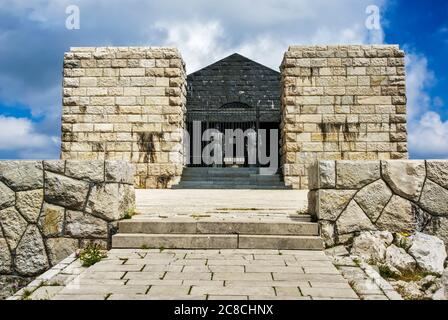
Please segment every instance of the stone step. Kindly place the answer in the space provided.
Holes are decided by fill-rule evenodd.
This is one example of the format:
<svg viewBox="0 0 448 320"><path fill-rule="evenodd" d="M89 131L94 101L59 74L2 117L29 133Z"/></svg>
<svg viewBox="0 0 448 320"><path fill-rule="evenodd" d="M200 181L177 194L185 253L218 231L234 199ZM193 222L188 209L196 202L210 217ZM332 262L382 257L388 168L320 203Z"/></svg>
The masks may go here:
<svg viewBox="0 0 448 320"><path fill-rule="evenodd" d="M255 221L248 219L244 220L238 219L233 220L207 219L203 221L197 221L188 218L182 219L178 218L164 219L147 219L135 218L135 219L119 221L119 233L148 234L237 234L260 235L293 235L310 236L319 234L318 225L315 223L300 221L300 219L288 221L286 220L273 219L266 221Z"/></svg>
<svg viewBox="0 0 448 320"><path fill-rule="evenodd" d="M180 184L172 186L172 189L243 189L266 190L289 190L293 188L287 186L281 185L253 185L255 184L247 185L243 185L239 184L235 185L227 184L219 185L213 184L209 185L205 184L199 184L193 185L185 183L180 183Z"/></svg>
<svg viewBox="0 0 448 320"><path fill-rule="evenodd" d="M112 248L155 248L178 249L235 249L239 248L243 249L268 249L291 250L323 250L323 242L321 238L317 236L257 235L203 234L123 234L115 234L112 239Z"/></svg>
<svg viewBox="0 0 448 320"><path fill-rule="evenodd" d="M282 182L281 176L266 176L254 175L250 175L226 176L228 175L213 176L193 175L182 175L182 181L210 181L246 181L248 180L256 182Z"/></svg>

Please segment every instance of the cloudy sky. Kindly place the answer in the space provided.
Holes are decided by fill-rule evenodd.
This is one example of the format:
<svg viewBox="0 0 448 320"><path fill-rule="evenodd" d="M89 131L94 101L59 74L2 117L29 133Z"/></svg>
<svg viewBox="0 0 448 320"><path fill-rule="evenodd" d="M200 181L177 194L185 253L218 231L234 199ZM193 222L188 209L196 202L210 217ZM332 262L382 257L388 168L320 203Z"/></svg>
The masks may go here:
<svg viewBox="0 0 448 320"><path fill-rule="evenodd" d="M237 0L216 1L209 0L39 0L0 0L0 159L25 158L59 158L62 67L63 53L73 46L144 45L172 45L180 48L190 73L234 52L238 52L277 70L288 44L330 44L389 43L398 44L407 51L409 130L410 153L412 158L448 158L448 66L448 3L444 0L419 1L379 0ZM364 25L368 15L365 9L371 5L379 6L381 15L381 30L370 30ZM80 8L80 30L66 29L66 8L74 4Z"/></svg>

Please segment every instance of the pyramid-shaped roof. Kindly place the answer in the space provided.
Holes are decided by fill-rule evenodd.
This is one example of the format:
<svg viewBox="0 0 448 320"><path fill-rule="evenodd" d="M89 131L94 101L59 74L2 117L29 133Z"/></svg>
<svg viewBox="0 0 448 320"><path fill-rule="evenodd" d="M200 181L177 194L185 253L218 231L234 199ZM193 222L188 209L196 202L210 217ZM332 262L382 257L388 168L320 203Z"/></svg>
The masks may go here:
<svg viewBox="0 0 448 320"><path fill-rule="evenodd" d="M225 113L236 121L243 121L244 114L253 114L258 107L261 114L261 121L277 121L280 117L280 73L239 54L235 53L227 57L188 75L187 80L187 115L190 120L200 120L206 117L216 119L223 118ZM231 110L222 107L231 105ZM241 104L242 108L238 110L237 104Z"/></svg>

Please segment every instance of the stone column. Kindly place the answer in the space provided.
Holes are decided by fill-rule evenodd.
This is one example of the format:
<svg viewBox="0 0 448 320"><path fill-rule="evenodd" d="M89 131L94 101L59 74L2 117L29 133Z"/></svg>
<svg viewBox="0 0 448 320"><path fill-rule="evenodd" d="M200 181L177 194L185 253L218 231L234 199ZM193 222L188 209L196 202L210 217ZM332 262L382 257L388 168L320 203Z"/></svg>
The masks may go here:
<svg viewBox="0 0 448 320"><path fill-rule="evenodd" d="M283 171L286 184L301 189L308 189L307 169L315 160L370 160L407 159L407 148L405 74L404 52L394 45L353 45L351 46L291 46L285 54L281 67L282 77L282 122L281 126L282 148L281 152Z"/></svg>
<svg viewBox="0 0 448 320"><path fill-rule="evenodd" d="M62 146L61 159L91 160L96 159L125 160L136 165L135 186L139 188L167 188L179 181L184 163L183 150L183 134L186 98L186 76L184 63L178 50L173 48L127 47L73 48L64 56L64 67L62 133Z"/></svg>

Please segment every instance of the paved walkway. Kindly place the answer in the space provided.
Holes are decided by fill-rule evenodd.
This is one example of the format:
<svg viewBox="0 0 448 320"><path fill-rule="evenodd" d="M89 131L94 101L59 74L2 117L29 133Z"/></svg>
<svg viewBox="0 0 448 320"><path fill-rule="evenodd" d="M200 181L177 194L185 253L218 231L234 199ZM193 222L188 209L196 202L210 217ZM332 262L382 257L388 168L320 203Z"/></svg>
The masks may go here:
<svg viewBox="0 0 448 320"><path fill-rule="evenodd" d="M34 281L30 286L16 294L15 299L99 299L115 300L129 299L133 300L160 299L176 299L211 300L215 299L260 300L270 300L351 299L358 299L358 295L352 290L348 282L334 266L328 256L319 251L247 250L236 249L220 250L172 250L114 249L108 252L108 257L90 268L82 268L79 261L70 257Z"/></svg>

